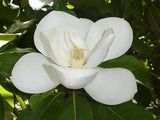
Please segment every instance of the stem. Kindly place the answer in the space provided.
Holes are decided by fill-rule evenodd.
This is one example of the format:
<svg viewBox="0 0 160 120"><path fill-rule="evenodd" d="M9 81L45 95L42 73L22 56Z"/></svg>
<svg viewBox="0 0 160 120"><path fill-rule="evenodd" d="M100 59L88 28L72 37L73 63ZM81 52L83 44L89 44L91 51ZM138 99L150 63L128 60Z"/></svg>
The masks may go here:
<svg viewBox="0 0 160 120"><path fill-rule="evenodd" d="M73 91L73 100L74 112L74 116L75 120L76 120L77 116L76 118L76 104L75 95L75 91Z"/></svg>
<svg viewBox="0 0 160 120"><path fill-rule="evenodd" d="M23 111L26 107L26 106L22 98L18 96L16 96L17 99L20 104L20 105L22 108Z"/></svg>

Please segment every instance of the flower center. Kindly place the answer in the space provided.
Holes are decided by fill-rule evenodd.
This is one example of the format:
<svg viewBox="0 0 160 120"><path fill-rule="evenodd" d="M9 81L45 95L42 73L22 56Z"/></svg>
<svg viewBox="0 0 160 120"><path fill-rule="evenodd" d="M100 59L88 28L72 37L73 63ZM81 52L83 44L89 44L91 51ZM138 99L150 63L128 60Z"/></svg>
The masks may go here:
<svg viewBox="0 0 160 120"><path fill-rule="evenodd" d="M79 68L83 66L85 62L84 56L85 56L84 54L84 50L83 49L79 49L75 46L74 46L71 51L71 56L70 63L72 68Z"/></svg>

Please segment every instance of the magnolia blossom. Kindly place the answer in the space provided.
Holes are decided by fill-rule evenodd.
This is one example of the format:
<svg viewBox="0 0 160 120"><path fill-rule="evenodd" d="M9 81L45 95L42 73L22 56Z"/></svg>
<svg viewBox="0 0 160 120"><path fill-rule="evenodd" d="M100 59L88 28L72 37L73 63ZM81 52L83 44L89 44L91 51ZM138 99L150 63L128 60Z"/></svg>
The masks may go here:
<svg viewBox="0 0 160 120"><path fill-rule="evenodd" d="M36 48L42 53L29 53L20 58L13 68L11 79L12 83L20 90L27 93L40 93L45 92L56 87L61 84L67 88L72 89L78 89L83 88L92 98L101 103L111 105L119 104L127 101L133 98L134 94L137 92L137 88L136 81L134 76L129 70L122 68L107 68L105 69L97 67L100 63L108 60L113 59L120 56L126 52L130 48L132 41L133 37L133 33L129 23L122 19L116 17L112 17L101 19L94 23L90 19L78 18L64 12L56 11L52 11L41 20L36 29L34 35L34 40Z"/></svg>

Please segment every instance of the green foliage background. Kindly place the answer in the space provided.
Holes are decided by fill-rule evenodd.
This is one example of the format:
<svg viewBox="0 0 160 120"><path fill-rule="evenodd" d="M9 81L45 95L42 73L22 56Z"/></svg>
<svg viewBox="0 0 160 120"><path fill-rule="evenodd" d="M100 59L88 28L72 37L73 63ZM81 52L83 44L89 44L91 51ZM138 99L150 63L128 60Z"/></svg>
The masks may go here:
<svg viewBox="0 0 160 120"><path fill-rule="evenodd" d="M160 120L160 1L158 0L55 0L53 6L44 6L47 11L40 10L34 11L29 5L27 0L0 0L0 43L7 43L0 47L0 120ZM136 77L138 85L138 92L134 98L134 100L119 105L111 106L101 104L93 100L85 93L83 89L74 91L67 89L62 86L57 86L59 87L46 93L36 95L26 94L16 89L9 80L13 66L20 57L29 52L37 51L33 43L33 35L36 25L41 19L43 16L53 10L57 10L64 11L75 16L80 17L88 18L94 21L98 20L98 19L112 16L124 18L126 20L131 24L134 32L134 40L131 48L126 54L116 59L105 62L99 66L104 68L117 67L121 67L129 69Z"/></svg>

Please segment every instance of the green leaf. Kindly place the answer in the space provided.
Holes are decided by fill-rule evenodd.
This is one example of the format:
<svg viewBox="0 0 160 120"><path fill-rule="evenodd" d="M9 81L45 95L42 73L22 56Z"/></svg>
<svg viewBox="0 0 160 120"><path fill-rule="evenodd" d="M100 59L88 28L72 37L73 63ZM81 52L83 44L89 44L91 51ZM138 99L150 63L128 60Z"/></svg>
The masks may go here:
<svg viewBox="0 0 160 120"><path fill-rule="evenodd" d="M136 85L138 86L138 91L135 96L135 98L137 102L137 104L142 106L145 107L150 106L148 105L152 102L150 101L153 101L152 94L151 96L151 91L144 86L140 84Z"/></svg>
<svg viewBox="0 0 160 120"><path fill-rule="evenodd" d="M143 108L131 102L127 102L119 105L111 106L105 106L105 105L93 102L94 103L91 103L94 114L95 119L93 120L155 120L150 113Z"/></svg>
<svg viewBox="0 0 160 120"><path fill-rule="evenodd" d="M5 78L1 75L0 76L0 85L4 86L2 87L4 88L9 92L22 96L25 97L31 96L28 94L24 93L20 91L13 85L9 79Z"/></svg>
<svg viewBox="0 0 160 120"><path fill-rule="evenodd" d="M40 102L45 98L51 94L53 94L52 91L48 91L50 92L46 92L41 94L32 95L30 98L30 106L33 111L37 106L37 104L38 106Z"/></svg>
<svg viewBox="0 0 160 120"><path fill-rule="evenodd" d="M0 33L0 41L11 41L15 39L17 35L18 34L14 34L4 33Z"/></svg>
<svg viewBox="0 0 160 120"><path fill-rule="evenodd" d="M4 110L4 106L3 101L1 95L0 96L0 120L3 120L5 111Z"/></svg>
<svg viewBox="0 0 160 120"><path fill-rule="evenodd" d="M22 48L24 49L20 48L13 48L9 50L8 50L2 53L4 54L11 53L15 53L22 54L32 52L37 52L32 48Z"/></svg>
<svg viewBox="0 0 160 120"><path fill-rule="evenodd" d="M124 2L124 0L122 0L121 7L122 5L122 10L124 10L124 18L127 18L131 16L134 16L134 19L135 17L138 22L142 17L142 13L143 7L142 9L142 4L141 0L128 0ZM126 4L125 7L124 9L124 4Z"/></svg>
<svg viewBox="0 0 160 120"><path fill-rule="evenodd" d="M24 96L28 96L28 94L26 94L22 92L21 92L16 88L15 87L8 78L11 76L11 72L13 68L13 67L20 57L21 57L25 54L10 53L5 53L7 54L0 54L0 85L1 85L7 90L13 93Z"/></svg>
<svg viewBox="0 0 160 120"><path fill-rule="evenodd" d="M27 108L23 110L20 114L16 120L31 120L29 119L30 115L32 112L30 108Z"/></svg>
<svg viewBox="0 0 160 120"><path fill-rule="evenodd" d="M160 31L160 26L159 28L160 20L160 8L159 10L158 6L156 6L153 2L149 2L151 3L146 7L145 17L146 15L147 20L152 27L157 30Z"/></svg>
<svg viewBox="0 0 160 120"><path fill-rule="evenodd" d="M11 72L14 65L18 60L19 58L23 56L23 54L20 54L10 53L8 54L0 54L0 74L4 76L9 78L11 76Z"/></svg>
<svg viewBox="0 0 160 120"><path fill-rule="evenodd" d="M0 47L15 39L17 37L15 36L19 36L17 34L13 34L5 33L0 33Z"/></svg>
<svg viewBox="0 0 160 120"><path fill-rule="evenodd" d="M26 105L22 98L20 96L16 95L16 98L20 105L23 111L26 107Z"/></svg>
<svg viewBox="0 0 160 120"><path fill-rule="evenodd" d="M55 10L62 11L63 11L70 14L74 16L77 16L73 10L67 8L65 4L61 1L60 0L56 3Z"/></svg>
<svg viewBox="0 0 160 120"><path fill-rule="evenodd" d="M0 87L0 93L1 95L12 108L14 107L14 104L13 93L9 92L2 87L1 85Z"/></svg>
<svg viewBox="0 0 160 120"><path fill-rule="evenodd" d="M84 117L87 120L94 120L92 110L90 105L86 99L80 96L78 96L70 97L67 101L65 98L65 94L61 92L57 94L53 94L49 96L42 101L41 102L33 112L30 118L30 120L54 120L52 119L59 120L84 120Z"/></svg>
<svg viewBox="0 0 160 120"><path fill-rule="evenodd" d="M0 87L0 94L2 95L3 99L4 109L5 111L4 120L11 120L13 117L11 113L12 111L13 113L14 106L14 102L13 93L11 93L6 90L1 86Z"/></svg>
<svg viewBox="0 0 160 120"><path fill-rule="evenodd" d="M7 33L17 33L22 32L29 28L34 24L35 20L33 19L28 21L22 22L17 22L11 25L7 31Z"/></svg>
<svg viewBox="0 0 160 120"><path fill-rule="evenodd" d="M111 60L105 62L100 65L100 67L107 68L117 68L115 67L125 68L129 70L134 74L136 78L139 82L140 83L149 88L151 88L151 81L152 79L148 70L145 69L143 64L137 59L131 56L121 56L121 57Z"/></svg>
<svg viewBox="0 0 160 120"><path fill-rule="evenodd" d="M0 18L10 20L15 20L17 17L19 13L19 6L14 7L16 6L15 5L11 3L10 4L8 0L8 4L6 1L2 0L0 2L0 10L1 8L0 13Z"/></svg>

